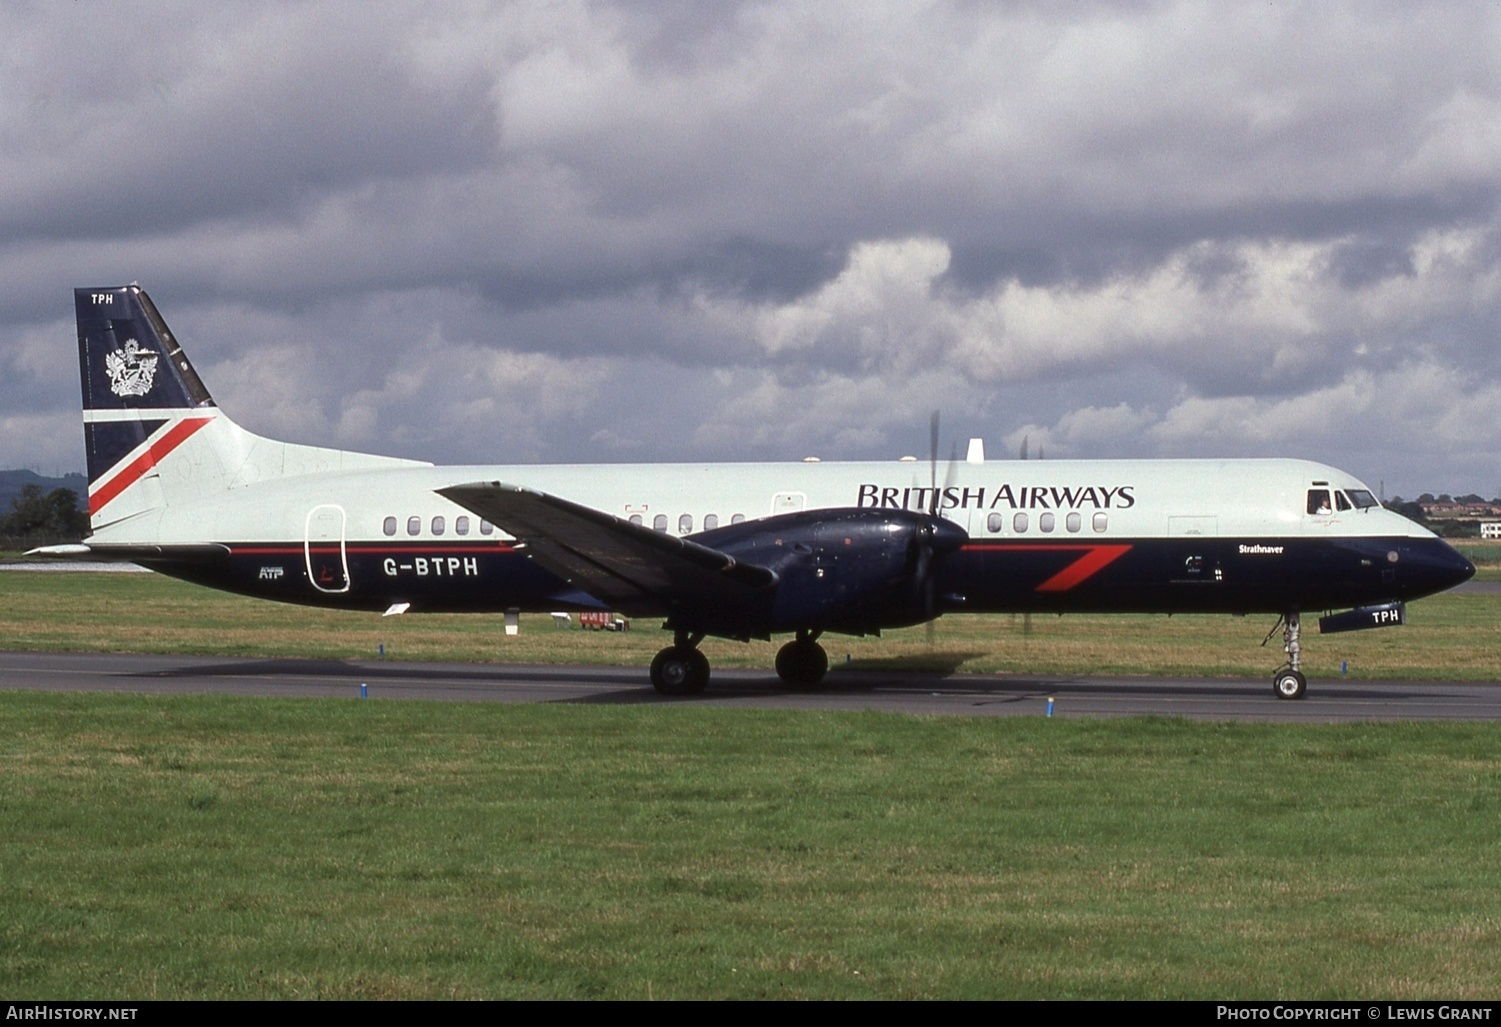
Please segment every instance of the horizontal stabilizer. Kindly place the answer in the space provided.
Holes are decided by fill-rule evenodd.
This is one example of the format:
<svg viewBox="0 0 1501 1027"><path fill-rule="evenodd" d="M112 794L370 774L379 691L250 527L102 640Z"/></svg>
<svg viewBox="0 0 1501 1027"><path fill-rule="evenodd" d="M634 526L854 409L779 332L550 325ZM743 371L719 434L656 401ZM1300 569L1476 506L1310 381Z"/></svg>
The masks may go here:
<svg viewBox="0 0 1501 1027"><path fill-rule="evenodd" d="M138 544L85 543L40 547L26 552L24 556L65 561L137 562L205 562L229 558L230 551L227 546L212 543L194 544Z"/></svg>
<svg viewBox="0 0 1501 1027"><path fill-rule="evenodd" d="M776 583L778 577L768 568L738 562L727 554L684 538L674 537L564 499L501 482L481 482L438 489L439 494L490 521L518 539L536 562L615 609L635 615L662 615L683 604L698 603L735 607L760 600L758 594Z"/></svg>

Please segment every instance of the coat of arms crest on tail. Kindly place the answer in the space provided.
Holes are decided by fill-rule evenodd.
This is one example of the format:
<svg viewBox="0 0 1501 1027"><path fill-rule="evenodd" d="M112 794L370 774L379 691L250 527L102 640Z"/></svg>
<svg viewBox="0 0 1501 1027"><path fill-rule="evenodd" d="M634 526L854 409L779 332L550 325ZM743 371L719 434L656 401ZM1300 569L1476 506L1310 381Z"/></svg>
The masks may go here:
<svg viewBox="0 0 1501 1027"><path fill-rule="evenodd" d="M111 391L118 396L143 396L151 389L159 355L141 349L136 339L129 339L122 348L105 355L105 366L110 382Z"/></svg>

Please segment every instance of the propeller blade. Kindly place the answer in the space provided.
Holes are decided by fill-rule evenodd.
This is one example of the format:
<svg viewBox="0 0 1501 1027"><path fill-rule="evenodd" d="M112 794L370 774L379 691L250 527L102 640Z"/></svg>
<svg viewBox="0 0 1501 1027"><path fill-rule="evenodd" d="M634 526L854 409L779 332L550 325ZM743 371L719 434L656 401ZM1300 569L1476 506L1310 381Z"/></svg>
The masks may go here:
<svg viewBox="0 0 1501 1027"><path fill-rule="evenodd" d="M930 514L936 512L937 494L937 467L940 425L940 412L936 408L932 413L930 423Z"/></svg>
<svg viewBox="0 0 1501 1027"><path fill-rule="evenodd" d="M938 486L937 468L940 433L940 412L934 409L930 421L930 497L927 510L930 520L916 529L909 544L909 563L914 599L919 604L925 621L928 641L932 645L935 630L934 623L938 614L937 582L933 567L936 558L959 548L968 538L967 533L957 525L941 518L939 513L943 497L956 481L958 462L957 442L953 446L942 490Z"/></svg>

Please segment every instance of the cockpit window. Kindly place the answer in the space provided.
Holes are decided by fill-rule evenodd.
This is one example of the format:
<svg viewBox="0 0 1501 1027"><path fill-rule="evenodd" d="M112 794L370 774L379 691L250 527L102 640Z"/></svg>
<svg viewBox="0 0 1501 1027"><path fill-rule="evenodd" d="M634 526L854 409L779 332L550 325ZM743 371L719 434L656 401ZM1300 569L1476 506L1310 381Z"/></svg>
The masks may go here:
<svg viewBox="0 0 1501 1027"><path fill-rule="evenodd" d="M1321 514L1326 515L1332 513L1330 494L1329 490L1324 488L1317 488L1308 490L1307 514Z"/></svg>
<svg viewBox="0 0 1501 1027"><path fill-rule="evenodd" d="M1378 500L1366 489L1347 489L1347 494L1357 509L1364 510L1379 505Z"/></svg>
<svg viewBox="0 0 1501 1027"><path fill-rule="evenodd" d="M1351 509L1351 504L1346 495L1343 491L1336 491L1334 495L1336 506L1339 511L1346 511Z"/></svg>

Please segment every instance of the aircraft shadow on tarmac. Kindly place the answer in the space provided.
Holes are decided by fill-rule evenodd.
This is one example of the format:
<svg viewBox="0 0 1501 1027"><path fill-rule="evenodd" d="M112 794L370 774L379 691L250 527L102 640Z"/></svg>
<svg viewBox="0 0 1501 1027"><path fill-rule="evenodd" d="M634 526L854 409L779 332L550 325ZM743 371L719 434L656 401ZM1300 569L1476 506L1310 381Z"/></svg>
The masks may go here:
<svg viewBox="0 0 1501 1027"><path fill-rule="evenodd" d="M1094 680L1086 677L1033 677L957 676L938 672L900 670L884 672L856 669L832 671L820 684L812 688L791 690L772 674L763 679L741 678L726 682L717 677L707 691L686 701L709 701L777 694L828 695L925 693L971 698L977 702L1010 702L1071 697L1272 701L1270 685L1258 680L1158 679L1154 678ZM1340 701L1399 701L1420 697L1417 692L1398 692L1332 683L1315 698ZM599 702L656 700L685 701L632 693L613 696L598 695L570 700L576 702Z"/></svg>
<svg viewBox="0 0 1501 1027"><path fill-rule="evenodd" d="M987 655L987 651L951 651L884 657L865 657L835 666L835 670L864 673L899 672L917 674L926 677L947 677L957 673L960 667L970 660Z"/></svg>
<svg viewBox="0 0 1501 1027"><path fill-rule="evenodd" d="M1270 699L1270 686L1257 680L1158 679L1154 678L1097 680L1086 677L1008 677L960 675L956 669L975 653L952 653L941 668L912 669L910 657L866 659L835 667L818 686L792 690L771 672L725 671L715 675L709 689L693 697L666 697L654 691L640 671L633 668L490 664L468 665L352 663L335 659L276 658L186 665L121 675L126 677L166 679L195 677L383 680L468 685L535 684L539 682L573 680L601 687L600 691L553 700L564 704L618 704L696 702L796 694L809 696L938 691L951 696L969 696L978 701L1009 702L1064 696L1206 699ZM1392 701L1416 697L1416 693L1377 690L1331 680L1323 685L1317 698Z"/></svg>

